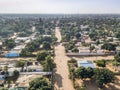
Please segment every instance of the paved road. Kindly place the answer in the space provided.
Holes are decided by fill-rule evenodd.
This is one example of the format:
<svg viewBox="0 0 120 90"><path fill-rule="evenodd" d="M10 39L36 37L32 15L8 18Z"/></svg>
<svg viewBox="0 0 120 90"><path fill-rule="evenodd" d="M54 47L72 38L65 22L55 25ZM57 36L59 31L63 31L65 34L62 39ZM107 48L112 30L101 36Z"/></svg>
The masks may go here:
<svg viewBox="0 0 120 90"><path fill-rule="evenodd" d="M55 56L56 54L55 58L55 62L57 65L57 67L55 75L55 86L57 89L58 90L74 90L72 83L68 76L69 74L68 69L67 62L69 59L65 54L65 49L60 42L61 41L61 37L60 30L57 26L55 32L57 39L58 37L58 42L59 44L55 46Z"/></svg>

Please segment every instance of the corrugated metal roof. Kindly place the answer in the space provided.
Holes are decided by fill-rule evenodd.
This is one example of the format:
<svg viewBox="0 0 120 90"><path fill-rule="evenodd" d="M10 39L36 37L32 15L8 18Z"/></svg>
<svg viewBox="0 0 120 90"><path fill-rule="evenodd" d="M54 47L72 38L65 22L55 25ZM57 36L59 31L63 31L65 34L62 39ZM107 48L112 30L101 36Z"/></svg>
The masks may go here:
<svg viewBox="0 0 120 90"><path fill-rule="evenodd" d="M92 61L83 60L79 60L78 63L79 68L81 66L82 66L86 68L91 67L91 68L95 68L95 66L92 62Z"/></svg>
<svg viewBox="0 0 120 90"><path fill-rule="evenodd" d="M12 52L14 53L9 53L5 54L5 57L18 57L19 55L19 53L16 53Z"/></svg>

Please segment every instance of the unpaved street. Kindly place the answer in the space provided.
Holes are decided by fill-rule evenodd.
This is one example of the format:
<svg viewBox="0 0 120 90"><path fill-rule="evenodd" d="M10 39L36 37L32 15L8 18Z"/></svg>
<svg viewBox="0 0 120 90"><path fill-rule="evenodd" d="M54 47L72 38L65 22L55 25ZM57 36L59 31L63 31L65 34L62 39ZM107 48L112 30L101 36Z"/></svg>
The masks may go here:
<svg viewBox="0 0 120 90"><path fill-rule="evenodd" d="M55 75L54 79L55 77L55 85L54 85L57 90L74 90L71 80L70 81L68 74L69 76L67 61L71 58L68 58L65 54L65 50L64 46L62 46L61 42L60 44L61 38L60 30L57 26L55 32L57 39L58 37L58 42L59 44L55 46L55 56L56 54L55 58L55 62L57 66Z"/></svg>

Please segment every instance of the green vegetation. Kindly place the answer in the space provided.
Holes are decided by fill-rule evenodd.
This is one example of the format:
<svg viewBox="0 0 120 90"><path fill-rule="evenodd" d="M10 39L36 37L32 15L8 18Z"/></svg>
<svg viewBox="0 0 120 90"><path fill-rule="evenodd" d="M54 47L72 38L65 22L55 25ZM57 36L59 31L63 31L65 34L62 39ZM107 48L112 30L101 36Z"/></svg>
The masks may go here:
<svg viewBox="0 0 120 90"><path fill-rule="evenodd" d="M44 61L45 59L49 54L47 51L42 51L38 53L37 56L37 61Z"/></svg>
<svg viewBox="0 0 120 90"><path fill-rule="evenodd" d="M7 88L1 87L0 86L0 90L9 90Z"/></svg>
<svg viewBox="0 0 120 90"><path fill-rule="evenodd" d="M89 47L90 52L96 48L94 46L90 46L90 49Z"/></svg>
<svg viewBox="0 0 120 90"><path fill-rule="evenodd" d="M98 60L94 62L98 65L96 66L102 67L106 67L106 61L104 60Z"/></svg>
<svg viewBox="0 0 120 90"><path fill-rule="evenodd" d="M107 69L95 69L95 73L94 78L96 82L97 82L99 87L101 88L106 84L112 82L113 82L114 78L114 73Z"/></svg>
<svg viewBox="0 0 120 90"><path fill-rule="evenodd" d="M19 71L15 70L13 73L13 76L18 77L19 75Z"/></svg>
<svg viewBox="0 0 120 90"><path fill-rule="evenodd" d="M16 67L24 67L26 63L26 61L24 60L20 60L16 62Z"/></svg>
<svg viewBox="0 0 120 90"><path fill-rule="evenodd" d="M35 79L29 83L30 87L29 85L29 90L52 90L52 87L49 81L46 80L46 78L37 78Z"/></svg>
<svg viewBox="0 0 120 90"><path fill-rule="evenodd" d="M91 80L95 80L95 81L101 89L102 87L103 89L103 86L114 81L114 73L111 71L107 69L103 68L97 68L93 69L95 68L89 68L91 67L86 68L81 66L82 67L77 67L76 65L77 61L74 59L72 59L68 61L69 72L69 76L72 81L74 86L76 90L82 90L79 88L83 88L83 90L85 89L84 85L83 87L78 85L77 84L75 81L76 79L80 79L85 80L88 78ZM95 62L99 65L97 66L104 67L105 67L106 63L105 60L99 60Z"/></svg>
<svg viewBox="0 0 120 90"><path fill-rule="evenodd" d="M116 49L116 45L111 43L104 43L101 48L104 49L111 51L117 50Z"/></svg>
<svg viewBox="0 0 120 90"><path fill-rule="evenodd" d="M4 47L5 46L8 48L6 49L10 49L14 47L15 45L15 43L13 39L6 39L4 43Z"/></svg>
<svg viewBox="0 0 120 90"><path fill-rule="evenodd" d="M114 57L116 62L120 62L120 52L116 54L115 57Z"/></svg>
<svg viewBox="0 0 120 90"><path fill-rule="evenodd" d="M50 55L48 55L45 59L45 61L43 63L44 71L52 71L56 66L56 64L55 64L53 59L52 59Z"/></svg>
<svg viewBox="0 0 120 90"><path fill-rule="evenodd" d="M43 48L46 50L50 50L51 48L51 46L49 42L43 42Z"/></svg>
<svg viewBox="0 0 120 90"><path fill-rule="evenodd" d="M94 72L93 68L88 67L87 69L84 67L80 67L75 71L76 77L76 78L80 78L83 79L88 78L92 78L94 74Z"/></svg>

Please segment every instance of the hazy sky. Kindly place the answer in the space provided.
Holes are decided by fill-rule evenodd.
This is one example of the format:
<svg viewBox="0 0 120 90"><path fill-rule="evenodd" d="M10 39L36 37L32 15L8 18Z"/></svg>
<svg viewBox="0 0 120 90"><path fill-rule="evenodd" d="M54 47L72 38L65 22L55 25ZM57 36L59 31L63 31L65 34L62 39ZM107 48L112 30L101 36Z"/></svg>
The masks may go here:
<svg viewBox="0 0 120 90"><path fill-rule="evenodd" d="M78 14L77 13L83 14L81 13L119 13L120 15L120 0L0 0L0 13L54 13L52 14L57 13L63 13L65 14L70 13L70 14L74 13Z"/></svg>

